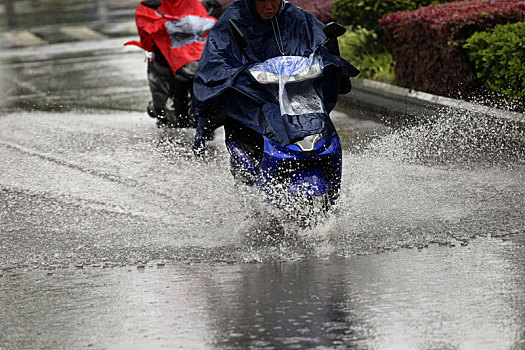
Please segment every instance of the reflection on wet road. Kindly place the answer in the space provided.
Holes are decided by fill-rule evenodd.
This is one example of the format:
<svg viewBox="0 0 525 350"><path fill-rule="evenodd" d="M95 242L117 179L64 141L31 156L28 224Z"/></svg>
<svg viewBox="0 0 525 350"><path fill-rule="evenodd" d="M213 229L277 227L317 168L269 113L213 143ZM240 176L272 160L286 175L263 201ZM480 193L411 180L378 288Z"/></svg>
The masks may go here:
<svg viewBox="0 0 525 350"><path fill-rule="evenodd" d="M0 53L0 72L15 80L0 82L0 293L0 348L215 348L250 348L497 349L525 348L524 228L525 156L519 145L521 132L483 124L483 134L470 116L448 116L432 124L393 131L376 123L337 112L332 115L344 143L343 193L337 209L326 223L306 230L295 227L293 222L283 222L286 235L279 242L268 240L273 225L253 217L254 210L264 208L251 193L234 186L229 170L222 132L218 132L207 161L195 161L191 152L192 130L161 130L142 112L148 97L141 55L104 41L90 51L88 44L65 45L60 53L45 47L38 58L23 50Z"/></svg>
<svg viewBox="0 0 525 350"><path fill-rule="evenodd" d="M4 343L31 348L91 348L95 349L164 348L198 349L215 348L242 349L251 348L302 349L306 348L355 349L520 349L525 346L523 332L525 316L524 252L515 245L495 239L477 239L468 247L453 248L432 246L421 251L405 250L394 253L322 260L308 257L294 262L250 264L201 263L197 264L151 265L141 269L110 269L57 270L50 275L43 271L0 278L0 301L4 316L0 322L0 338ZM32 309L27 305L40 305Z"/></svg>

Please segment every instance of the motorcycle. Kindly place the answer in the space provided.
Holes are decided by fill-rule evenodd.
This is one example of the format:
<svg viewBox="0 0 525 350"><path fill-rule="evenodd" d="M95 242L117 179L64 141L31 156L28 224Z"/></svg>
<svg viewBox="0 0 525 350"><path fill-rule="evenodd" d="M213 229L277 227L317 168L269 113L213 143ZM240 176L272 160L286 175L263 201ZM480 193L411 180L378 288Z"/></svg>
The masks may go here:
<svg viewBox="0 0 525 350"><path fill-rule="evenodd" d="M190 113L193 90L193 82L198 66L198 61L204 45L205 36L217 20L211 17L220 12L221 4L216 0L208 0L200 2L207 11L207 16L203 16L204 9L195 7L192 11L188 11L184 16L178 18L164 14L160 9L162 2L158 0L146 0L141 2L137 12L137 17L141 16L141 22L137 21L137 25L141 38L141 42L133 41L128 42L124 45L135 45L145 50L146 57L148 64L148 78L152 99L146 109L149 116L156 119L159 126L180 127L196 127L196 119ZM141 6L152 10L162 18L154 17L151 12L147 12ZM185 63L179 65L179 61ZM162 30L158 29L162 26Z"/></svg>
<svg viewBox="0 0 525 350"><path fill-rule="evenodd" d="M267 200L280 208L287 208L288 213L299 222L308 223L316 222L315 216L326 216L339 197L341 185L342 163L342 150L339 138L335 131L327 134L313 134L294 140L289 144L280 144L230 119L225 125L227 148L230 154L230 170L235 180L257 189L264 194ZM310 57L292 56L282 56L271 58L262 63L248 65L248 71L259 84L270 91L276 99L281 115L270 116L285 120L284 115L313 114L326 114L323 102L313 87L323 75L323 66L321 57L314 52ZM321 45L328 49L347 29L333 22L325 26L324 30L327 40ZM247 47L246 39L234 22L230 20L230 26L235 42L249 61L243 50Z"/></svg>

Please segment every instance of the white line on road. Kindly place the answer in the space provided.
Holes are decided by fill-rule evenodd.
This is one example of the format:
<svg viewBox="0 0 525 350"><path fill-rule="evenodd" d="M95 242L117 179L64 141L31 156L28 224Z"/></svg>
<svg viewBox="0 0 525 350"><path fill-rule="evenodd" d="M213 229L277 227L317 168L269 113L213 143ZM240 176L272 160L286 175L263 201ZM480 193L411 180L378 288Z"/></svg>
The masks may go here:
<svg viewBox="0 0 525 350"><path fill-rule="evenodd" d="M48 43L34 34L28 31L12 31L3 33L5 37L9 40L13 42L18 46L26 46L43 45Z"/></svg>
<svg viewBox="0 0 525 350"><path fill-rule="evenodd" d="M60 30L63 33L73 38L80 40L98 40L107 39L106 36L87 27L83 26L67 26L65 27L61 27Z"/></svg>

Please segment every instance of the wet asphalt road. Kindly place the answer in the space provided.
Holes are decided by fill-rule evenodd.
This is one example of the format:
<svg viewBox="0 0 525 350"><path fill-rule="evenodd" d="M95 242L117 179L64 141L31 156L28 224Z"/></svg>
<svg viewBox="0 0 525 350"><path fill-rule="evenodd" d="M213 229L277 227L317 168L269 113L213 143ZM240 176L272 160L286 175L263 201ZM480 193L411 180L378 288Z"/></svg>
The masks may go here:
<svg viewBox="0 0 525 350"><path fill-rule="evenodd" d="M0 349L87 348L99 349L160 348L200 349L204 348L431 349L525 349L525 155L519 145L522 133L467 116L446 114L435 123L395 131L369 120L366 111L335 112L332 116L342 136L344 147L343 193L339 208L325 224L304 231L283 220L287 235L279 241L272 240L273 224L253 218L253 208L263 208L256 198L232 185L221 130L211 145L208 161L195 161L190 150L192 131L159 129L142 110L149 99L142 53L121 46L125 38L1 50L0 55L0 324Z"/></svg>

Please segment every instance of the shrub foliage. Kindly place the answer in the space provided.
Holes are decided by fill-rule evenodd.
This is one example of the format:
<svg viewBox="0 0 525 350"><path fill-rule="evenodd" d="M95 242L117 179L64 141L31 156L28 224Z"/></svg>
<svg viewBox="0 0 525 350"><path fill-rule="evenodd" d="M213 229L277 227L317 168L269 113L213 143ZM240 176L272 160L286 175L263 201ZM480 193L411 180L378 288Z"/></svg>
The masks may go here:
<svg viewBox="0 0 525 350"><path fill-rule="evenodd" d="M498 95L504 95L511 101L519 103L525 102L525 22L519 22L514 24L502 25L496 26L494 30L476 33L467 40L465 47L476 72L478 78L482 80L487 88Z"/></svg>
<svg viewBox="0 0 525 350"><path fill-rule="evenodd" d="M473 33L492 28L499 24L518 22L525 17L525 0L480 0L478 1L464 1L434 5L412 11L400 12L388 15L379 21L384 31L384 35L395 63L395 70L396 80L399 85L440 95L455 97L461 96L468 97L477 94L481 85L472 68L463 45Z"/></svg>
<svg viewBox="0 0 525 350"><path fill-rule="evenodd" d="M392 69L392 57L383 43L379 38L376 32L372 30L359 26L355 27L349 27L346 33L338 39L339 43L341 56L353 64L361 71L359 77L362 78L368 78L389 83L394 83L394 77Z"/></svg>
<svg viewBox="0 0 525 350"><path fill-rule="evenodd" d="M365 0L333 0L332 8L333 15L336 21L343 24L355 26L359 25L369 29L378 29L378 20L384 16L384 15L400 11L413 10L423 6L433 4L446 2L446 0Z"/></svg>

